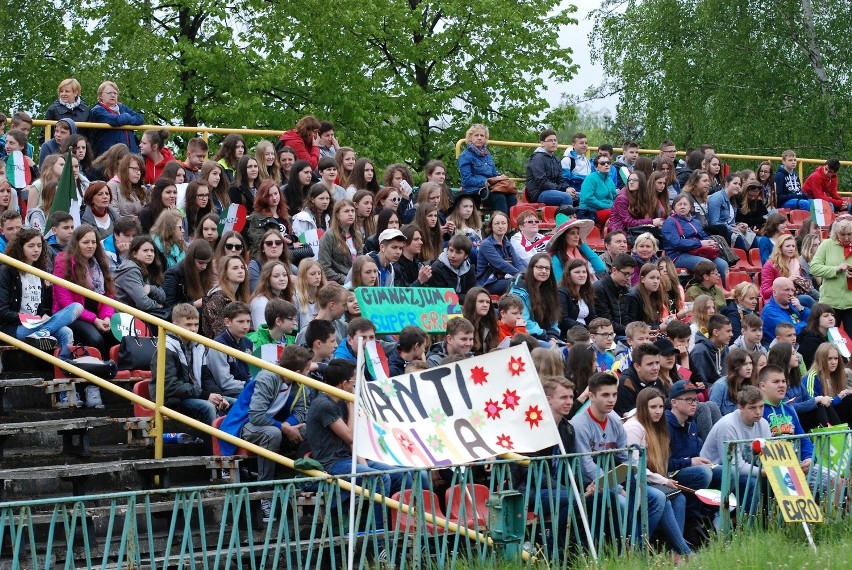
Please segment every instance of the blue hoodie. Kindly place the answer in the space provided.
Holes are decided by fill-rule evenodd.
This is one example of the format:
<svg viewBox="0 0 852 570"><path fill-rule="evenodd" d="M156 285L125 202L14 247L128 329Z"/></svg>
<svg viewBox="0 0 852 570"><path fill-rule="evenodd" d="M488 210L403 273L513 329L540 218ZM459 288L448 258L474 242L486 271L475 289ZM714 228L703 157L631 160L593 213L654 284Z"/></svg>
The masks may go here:
<svg viewBox="0 0 852 570"><path fill-rule="evenodd" d="M59 154L60 150L60 146L53 138L41 144L40 150L38 167L41 168L44 161L47 157L53 154ZM77 134L77 127L75 121L69 118L63 118L56 122L65 122L69 127L72 135Z"/></svg>

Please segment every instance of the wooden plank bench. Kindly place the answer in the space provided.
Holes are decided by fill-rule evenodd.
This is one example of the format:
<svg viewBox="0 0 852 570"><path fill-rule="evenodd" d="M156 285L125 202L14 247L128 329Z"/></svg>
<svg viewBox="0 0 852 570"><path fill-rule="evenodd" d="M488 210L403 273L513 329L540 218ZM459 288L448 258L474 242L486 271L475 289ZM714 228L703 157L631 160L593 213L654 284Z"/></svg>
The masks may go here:
<svg viewBox="0 0 852 570"><path fill-rule="evenodd" d="M72 455L83 457L91 456L88 431L93 428L122 422L122 419L107 417L82 417L40 421L8 423L0 424L0 459L3 458L5 443L8 438L14 435L29 433L37 433L47 431L55 431L63 436L63 452Z"/></svg>
<svg viewBox="0 0 852 570"><path fill-rule="evenodd" d="M119 473L136 471L143 475L153 488L154 477L160 476L160 487L168 487L170 469L203 466L211 470L220 470L231 457L201 456L186 456L170 458L114 461L41 466L16 469L0 469L0 481L4 481L0 491L0 501L3 501L2 492L9 481L59 479L71 483L73 496L81 496L86 494L86 486L90 476L108 473Z"/></svg>

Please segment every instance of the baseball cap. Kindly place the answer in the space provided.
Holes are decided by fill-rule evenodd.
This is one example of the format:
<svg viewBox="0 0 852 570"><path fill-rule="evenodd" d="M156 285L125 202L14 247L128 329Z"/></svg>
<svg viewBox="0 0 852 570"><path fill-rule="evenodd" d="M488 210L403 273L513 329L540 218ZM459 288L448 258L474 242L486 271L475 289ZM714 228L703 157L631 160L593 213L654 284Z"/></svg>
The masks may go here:
<svg viewBox="0 0 852 570"><path fill-rule="evenodd" d="M691 382L684 380L680 380L673 384L669 392L669 399L675 399L687 393L697 393L703 391Z"/></svg>
<svg viewBox="0 0 852 570"><path fill-rule="evenodd" d="M679 352L674 346L672 342L668 339L664 338L659 338L653 343L661 352L661 356L677 355Z"/></svg>
<svg viewBox="0 0 852 570"><path fill-rule="evenodd" d="M405 240L405 236L400 230L396 229L387 229L382 231L379 237L379 243L381 243L398 238Z"/></svg>

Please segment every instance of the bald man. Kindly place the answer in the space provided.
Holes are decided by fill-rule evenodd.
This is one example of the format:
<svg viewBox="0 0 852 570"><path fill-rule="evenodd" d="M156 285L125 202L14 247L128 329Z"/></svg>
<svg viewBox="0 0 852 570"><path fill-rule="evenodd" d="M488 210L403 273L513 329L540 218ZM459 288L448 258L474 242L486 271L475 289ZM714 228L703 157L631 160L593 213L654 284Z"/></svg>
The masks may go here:
<svg viewBox="0 0 852 570"><path fill-rule="evenodd" d="M769 301L764 307L762 316L763 322L763 334L762 343L767 349L775 335L775 327L782 322L791 323L794 327L798 336L806 325L810 310L802 306L795 293L795 286L791 279L784 277L778 277L773 283L773 294Z"/></svg>

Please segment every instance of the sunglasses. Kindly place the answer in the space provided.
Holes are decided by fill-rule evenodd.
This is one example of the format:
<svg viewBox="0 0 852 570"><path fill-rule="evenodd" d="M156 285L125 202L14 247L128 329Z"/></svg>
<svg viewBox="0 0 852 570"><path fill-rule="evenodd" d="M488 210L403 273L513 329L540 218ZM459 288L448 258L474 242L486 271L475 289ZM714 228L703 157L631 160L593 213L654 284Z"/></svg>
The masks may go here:
<svg viewBox="0 0 852 570"><path fill-rule="evenodd" d="M267 240L269 241L264 241L264 245L271 247L277 247L283 245L284 242L281 240Z"/></svg>
<svg viewBox="0 0 852 570"><path fill-rule="evenodd" d="M597 162L598 165L609 165L610 163L610 161L602 160Z"/></svg>
<svg viewBox="0 0 852 570"><path fill-rule="evenodd" d="M238 243L237 244L231 243L226 243L225 245L225 249L230 250L235 250L240 251L243 249L243 245Z"/></svg>

